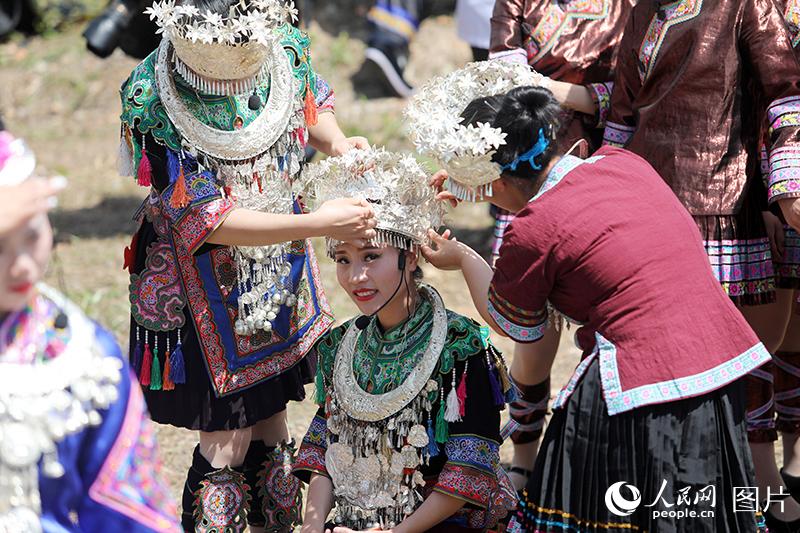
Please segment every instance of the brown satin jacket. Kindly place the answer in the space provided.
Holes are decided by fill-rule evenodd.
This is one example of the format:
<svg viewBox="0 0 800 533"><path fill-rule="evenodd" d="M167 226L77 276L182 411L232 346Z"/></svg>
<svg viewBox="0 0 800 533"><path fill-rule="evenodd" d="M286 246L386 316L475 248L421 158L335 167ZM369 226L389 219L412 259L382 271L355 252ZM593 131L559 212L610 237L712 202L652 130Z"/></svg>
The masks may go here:
<svg viewBox="0 0 800 533"><path fill-rule="evenodd" d="M681 0L674 2L657 0L641 2L633 9L619 46L614 91L604 138L606 143L625 147L640 155L653 165L693 215L732 215L739 211L751 179L757 178L759 167L759 132L766 121L768 161L768 198L771 203L782 197L800 196L800 64L792 46L792 37L784 20L784 14L773 0Z"/></svg>

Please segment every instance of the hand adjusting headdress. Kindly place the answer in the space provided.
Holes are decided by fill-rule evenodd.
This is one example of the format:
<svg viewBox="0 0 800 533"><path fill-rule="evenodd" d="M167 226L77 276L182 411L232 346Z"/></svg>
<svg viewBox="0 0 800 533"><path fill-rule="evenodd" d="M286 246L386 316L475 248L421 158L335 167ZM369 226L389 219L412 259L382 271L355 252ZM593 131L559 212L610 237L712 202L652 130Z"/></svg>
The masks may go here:
<svg viewBox="0 0 800 533"><path fill-rule="evenodd" d="M354 149L341 156L329 158L306 167L303 174L303 180L312 197L312 204L318 206L328 200L346 197L364 199L372 205L378 222L376 229L377 235L373 243L413 251L428 241L427 230L441 225L444 213L444 203L435 199L435 192L428 184L428 173L411 155L389 152L381 148L372 148L368 150ZM327 242L329 255L333 256L333 252L340 242L329 238Z"/></svg>

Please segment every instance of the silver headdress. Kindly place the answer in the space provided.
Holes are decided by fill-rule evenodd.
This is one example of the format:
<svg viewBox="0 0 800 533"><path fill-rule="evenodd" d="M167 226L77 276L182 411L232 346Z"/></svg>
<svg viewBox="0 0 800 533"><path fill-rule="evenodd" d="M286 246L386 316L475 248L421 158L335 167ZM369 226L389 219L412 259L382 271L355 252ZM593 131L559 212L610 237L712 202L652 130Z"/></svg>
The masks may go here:
<svg viewBox="0 0 800 533"><path fill-rule="evenodd" d="M416 92L404 111L408 134L420 153L432 157L448 174L447 189L463 200L473 201L492 195L491 184L501 175L501 166L491 160L497 148L505 144L505 133L489 124L463 125L461 115L471 101L477 98L503 94L516 87L541 84L544 77L525 65L500 61L474 62L445 76L432 79Z"/></svg>
<svg viewBox="0 0 800 533"><path fill-rule="evenodd" d="M364 199L371 203L378 221L374 243L411 251L428 241L427 230L441 225L444 213L443 203L435 199L435 192L428 184L428 175L424 168L409 154L392 153L380 148L374 148L367 150L352 150L342 156L330 158L309 166L303 172L303 182L308 185L316 206L328 200L345 197ZM332 256L338 241L327 239L328 253Z"/></svg>
<svg viewBox="0 0 800 533"><path fill-rule="evenodd" d="M266 66L272 43L275 39L274 30L284 23L296 20L297 12L292 1L270 0L242 0L231 7L227 17L208 11L202 13L194 5L175 5L175 0L163 0L155 3L144 11L158 26L158 33L162 33L173 43L176 53L173 59L176 70L193 86L206 93L229 96L252 92L259 83L267 78Z"/></svg>

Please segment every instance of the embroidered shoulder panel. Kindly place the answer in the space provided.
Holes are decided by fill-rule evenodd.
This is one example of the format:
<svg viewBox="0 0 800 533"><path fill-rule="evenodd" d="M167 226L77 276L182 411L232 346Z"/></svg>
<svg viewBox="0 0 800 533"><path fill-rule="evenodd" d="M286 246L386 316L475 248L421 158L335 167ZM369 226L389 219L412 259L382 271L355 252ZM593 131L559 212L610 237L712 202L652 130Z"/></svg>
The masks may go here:
<svg viewBox="0 0 800 533"><path fill-rule="evenodd" d="M693 19L699 15L703 4L703 0L679 0L672 3L661 6L653 16L640 48L638 70L640 81L644 82L652 72L661 47L667 34L672 27Z"/></svg>

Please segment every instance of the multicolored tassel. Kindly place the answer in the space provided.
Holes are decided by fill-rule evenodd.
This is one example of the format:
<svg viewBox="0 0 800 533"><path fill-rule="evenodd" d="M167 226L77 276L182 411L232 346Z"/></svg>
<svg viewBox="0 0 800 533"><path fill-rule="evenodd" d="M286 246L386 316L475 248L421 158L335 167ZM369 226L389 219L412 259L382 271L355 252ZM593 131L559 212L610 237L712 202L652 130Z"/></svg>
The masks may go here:
<svg viewBox="0 0 800 533"><path fill-rule="evenodd" d="M141 369L142 363L143 350L142 345L139 341L137 331L137 338L130 362L136 375L138 375Z"/></svg>
<svg viewBox="0 0 800 533"><path fill-rule="evenodd" d="M145 345L142 363L139 375L139 381L142 386L150 386L151 380L151 374L153 359L153 355L149 345L145 340Z"/></svg>
<svg viewBox="0 0 800 533"><path fill-rule="evenodd" d="M170 182L170 183L174 183L178 179L181 169L181 162L179 156L173 151L167 148L166 152L167 156L167 170Z"/></svg>
<svg viewBox="0 0 800 533"><path fill-rule="evenodd" d="M318 122L318 117L317 108L314 96L309 84L307 83L304 102L304 113L305 121L307 126L315 126Z"/></svg>
<svg viewBox="0 0 800 533"><path fill-rule="evenodd" d="M125 248L124 253L124 259L123 270L127 270L130 274L132 271L135 266L135 260L138 241L138 231L132 237L131 242L129 246Z"/></svg>
<svg viewBox="0 0 800 533"><path fill-rule="evenodd" d="M427 427L428 443L426 449L426 454L430 457L436 457L439 453L439 447L436 441L436 437L433 426L433 417L429 413Z"/></svg>
<svg viewBox="0 0 800 533"><path fill-rule="evenodd" d="M461 378L460 382L457 388L457 396L459 404L459 413L460 417L464 417L465 415L467 392L467 374L469 361L467 360L464 371Z"/></svg>
<svg viewBox="0 0 800 533"><path fill-rule="evenodd" d="M152 184L152 167L149 159L147 155L146 149L143 145L142 153L137 172L137 184L144 187L150 187Z"/></svg>
<svg viewBox="0 0 800 533"><path fill-rule="evenodd" d="M186 379L184 361L182 351L182 345L179 331L177 345L169 357L170 375L171 379L174 384L185 384Z"/></svg>
<svg viewBox="0 0 800 533"><path fill-rule="evenodd" d="M130 177L134 176L135 170L135 165L133 159L133 155L128 134L123 128L123 132L120 137L120 141L118 155L117 163L118 175L126 177Z"/></svg>
<svg viewBox="0 0 800 533"><path fill-rule="evenodd" d="M168 205L174 209L182 209L188 206L190 202L190 198L189 196L182 164L181 166L180 164L179 175L173 187L172 194Z"/></svg>
<svg viewBox="0 0 800 533"><path fill-rule="evenodd" d="M162 382L162 390L168 391L172 391L175 387L174 383L171 378L170 352L168 349L165 354L164 363L164 370Z"/></svg>
<svg viewBox="0 0 800 533"><path fill-rule="evenodd" d="M494 365L490 365L489 370L489 379L492 391L495 406L502 407L505 403L505 398L500 386L497 369Z"/></svg>
<svg viewBox="0 0 800 533"><path fill-rule="evenodd" d="M457 395L456 378L456 370L454 366L452 373L452 378L451 387L446 400L446 407L444 417L445 421L450 422L456 422L461 421L461 418L459 400Z"/></svg>
<svg viewBox="0 0 800 533"><path fill-rule="evenodd" d="M160 363L158 357L158 349L156 346L153 351L153 359L151 367L150 386L150 390L157 391L162 390L162 379L161 368Z"/></svg>
<svg viewBox="0 0 800 533"><path fill-rule="evenodd" d="M449 439L449 430L448 423L445 419L445 413L446 407L443 394L443 387L441 387L440 392L439 407L436 418L435 437L435 442L442 444L446 443Z"/></svg>

